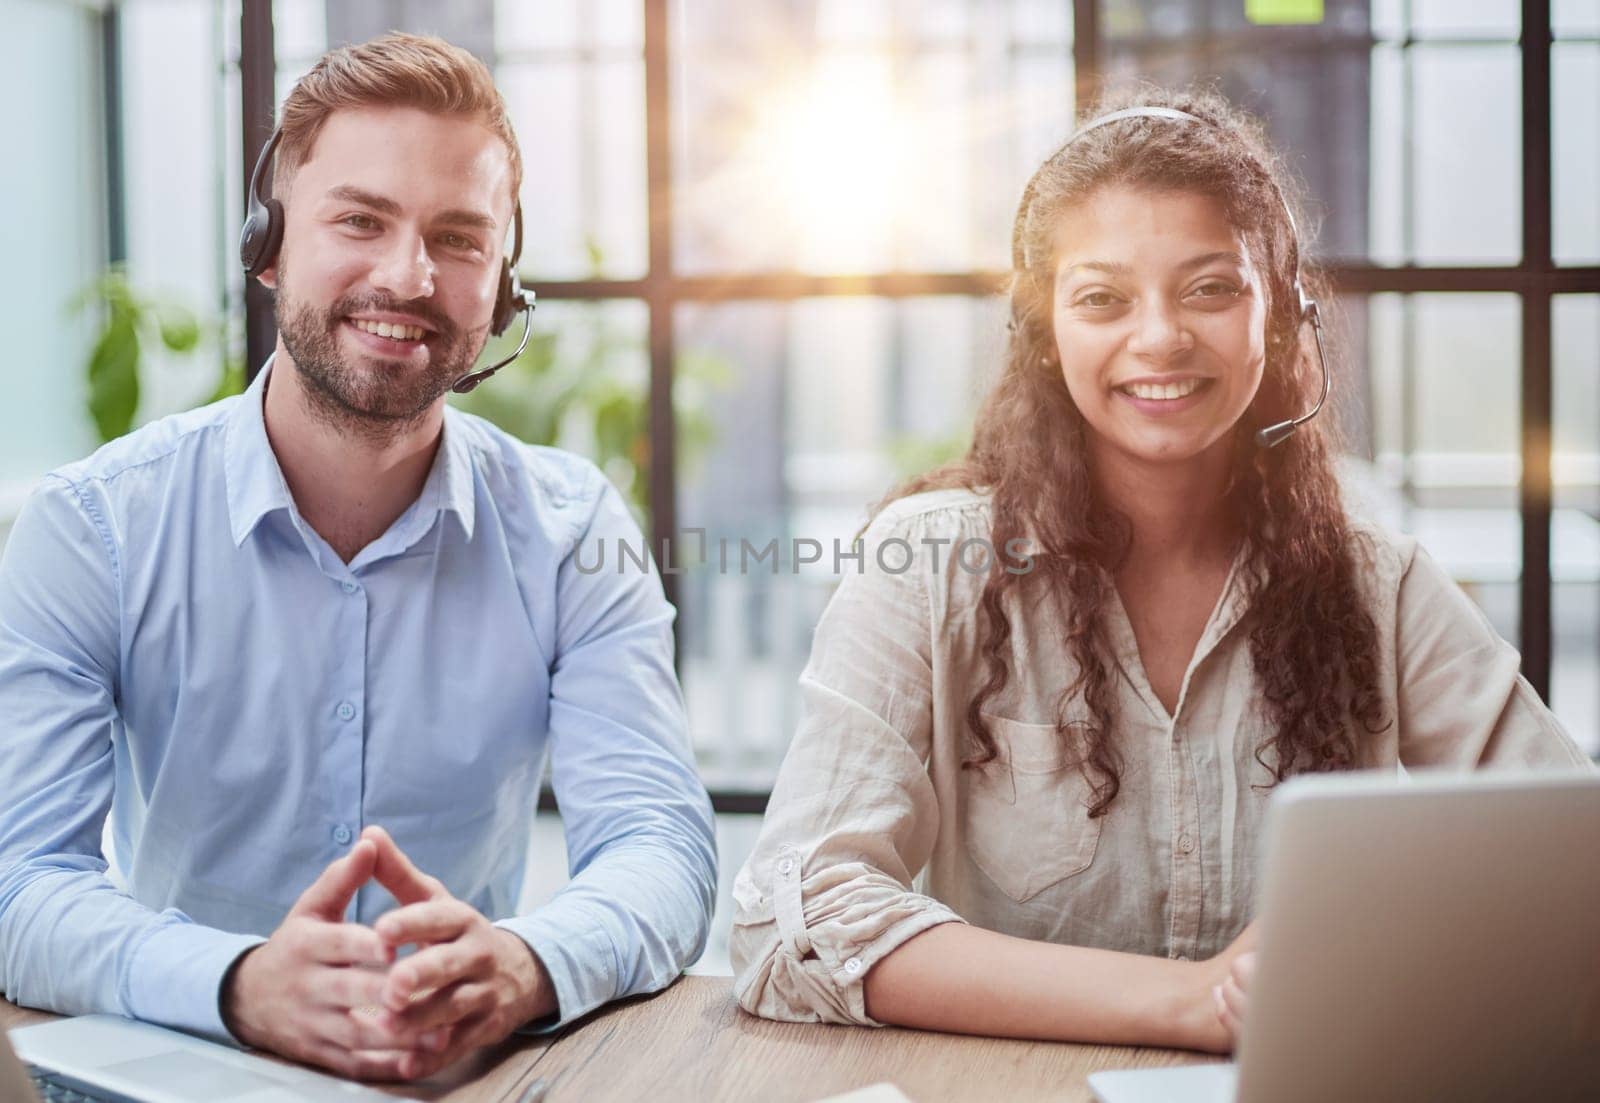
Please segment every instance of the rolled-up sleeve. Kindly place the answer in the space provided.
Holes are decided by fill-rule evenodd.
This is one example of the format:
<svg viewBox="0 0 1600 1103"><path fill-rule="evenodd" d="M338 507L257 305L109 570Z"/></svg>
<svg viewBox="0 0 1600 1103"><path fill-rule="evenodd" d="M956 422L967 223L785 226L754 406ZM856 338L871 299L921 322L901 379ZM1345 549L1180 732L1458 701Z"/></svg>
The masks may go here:
<svg viewBox="0 0 1600 1103"><path fill-rule="evenodd" d="M1414 545L1400 580L1396 612L1397 691L1400 759L1407 766L1437 766L1515 768L1570 766L1581 770L1594 767L1520 672L1520 653L1497 634L1483 613L1423 549Z"/></svg>
<svg viewBox="0 0 1600 1103"><path fill-rule="evenodd" d="M935 925L961 919L950 908L910 887L932 852L941 817L927 767L932 720L930 577L921 516L896 519L891 508L867 531L859 573L849 569L817 626L809 662L800 680L803 719L781 769L756 848L734 883L735 912L730 945L737 999L746 1012L778 1020L879 1025L866 1014L862 981L875 964L910 938Z"/></svg>

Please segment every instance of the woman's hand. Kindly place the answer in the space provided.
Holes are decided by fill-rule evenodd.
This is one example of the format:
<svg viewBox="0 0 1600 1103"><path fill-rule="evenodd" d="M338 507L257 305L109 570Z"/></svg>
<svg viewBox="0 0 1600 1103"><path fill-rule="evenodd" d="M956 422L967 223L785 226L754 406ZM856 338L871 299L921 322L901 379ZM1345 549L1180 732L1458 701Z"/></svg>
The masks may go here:
<svg viewBox="0 0 1600 1103"><path fill-rule="evenodd" d="M1223 1054L1231 1052L1237 1043L1242 1027L1248 985L1254 970L1258 932L1256 922L1250 922L1228 947L1210 959L1190 967L1193 971L1185 982L1179 1011L1181 1040L1178 1044L1202 1051Z"/></svg>
<svg viewBox="0 0 1600 1103"><path fill-rule="evenodd" d="M1213 996L1218 1019L1226 1030L1230 1040L1230 1048L1237 1048L1242 1034L1244 1017L1247 1009L1248 991L1256 968L1257 954L1253 949L1233 957L1228 974L1222 983L1213 988Z"/></svg>

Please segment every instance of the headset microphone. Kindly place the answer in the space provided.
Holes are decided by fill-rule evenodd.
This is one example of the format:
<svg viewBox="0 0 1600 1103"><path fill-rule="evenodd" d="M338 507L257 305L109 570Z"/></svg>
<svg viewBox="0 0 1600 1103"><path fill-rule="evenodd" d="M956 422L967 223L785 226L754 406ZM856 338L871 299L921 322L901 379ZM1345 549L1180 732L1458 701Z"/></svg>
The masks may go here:
<svg viewBox="0 0 1600 1103"><path fill-rule="evenodd" d="M1301 293L1301 326L1307 321L1311 323L1315 340L1322 381L1320 394L1314 406L1307 412L1295 418L1273 424L1257 431L1254 438L1257 446L1264 449L1274 447L1288 438L1298 426L1314 417L1322 408L1329 394L1330 382L1322 340L1320 314L1316 303ZM1300 331L1297 325L1296 335Z"/></svg>

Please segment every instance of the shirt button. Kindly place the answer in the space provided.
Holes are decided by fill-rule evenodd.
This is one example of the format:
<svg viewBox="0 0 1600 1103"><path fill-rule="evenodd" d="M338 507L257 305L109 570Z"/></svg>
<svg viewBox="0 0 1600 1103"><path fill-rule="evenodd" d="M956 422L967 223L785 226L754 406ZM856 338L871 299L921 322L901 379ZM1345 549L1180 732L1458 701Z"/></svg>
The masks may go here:
<svg viewBox="0 0 1600 1103"><path fill-rule="evenodd" d="M1181 852L1187 854L1193 852L1194 846L1192 838L1186 834L1180 836L1179 843L1179 848Z"/></svg>
<svg viewBox="0 0 1600 1103"><path fill-rule="evenodd" d="M353 837L351 829L346 825L342 823L335 826L333 830L333 837L336 843L340 845L344 845L349 843Z"/></svg>
<svg viewBox="0 0 1600 1103"><path fill-rule="evenodd" d="M346 594L354 594L358 591L359 587L354 581L346 580L342 582L341 587Z"/></svg>
<svg viewBox="0 0 1600 1103"><path fill-rule="evenodd" d="M1174 955L1174 959L1180 961L1190 961L1189 956L1185 954L1180 953Z"/></svg>
<svg viewBox="0 0 1600 1103"><path fill-rule="evenodd" d="M844 966L845 971L852 976L860 973L863 967L862 963L858 957L852 957L845 961Z"/></svg>
<svg viewBox="0 0 1600 1103"><path fill-rule="evenodd" d="M337 708L336 713L339 719L346 721L353 719L356 713L355 707L351 702L346 701L340 703Z"/></svg>
<svg viewBox="0 0 1600 1103"><path fill-rule="evenodd" d="M789 857L784 857L778 864L778 870L781 875L787 877L793 873L795 866L794 858Z"/></svg>

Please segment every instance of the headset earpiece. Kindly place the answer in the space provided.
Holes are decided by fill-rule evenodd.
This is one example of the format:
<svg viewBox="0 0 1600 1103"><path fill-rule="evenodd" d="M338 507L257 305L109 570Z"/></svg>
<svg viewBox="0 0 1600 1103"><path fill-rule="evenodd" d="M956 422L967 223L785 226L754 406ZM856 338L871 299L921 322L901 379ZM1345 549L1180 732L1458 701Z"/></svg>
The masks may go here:
<svg viewBox="0 0 1600 1103"><path fill-rule="evenodd" d="M285 218L282 205L277 199L262 196L261 189L264 175L281 137L281 130L275 130L261 152L252 174L247 199L248 213L241 230L239 245L240 261L247 277L255 277L274 264L282 238Z"/></svg>
<svg viewBox="0 0 1600 1103"><path fill-rule="evenodd" d="M491 322L491 333L496 336L503 334L519 314L528 308L528 300L522 289L516 268L522 247L522 216L519 201L514 207L514 230L513 247L509 257L503 259L498 289Z"/></svg>

